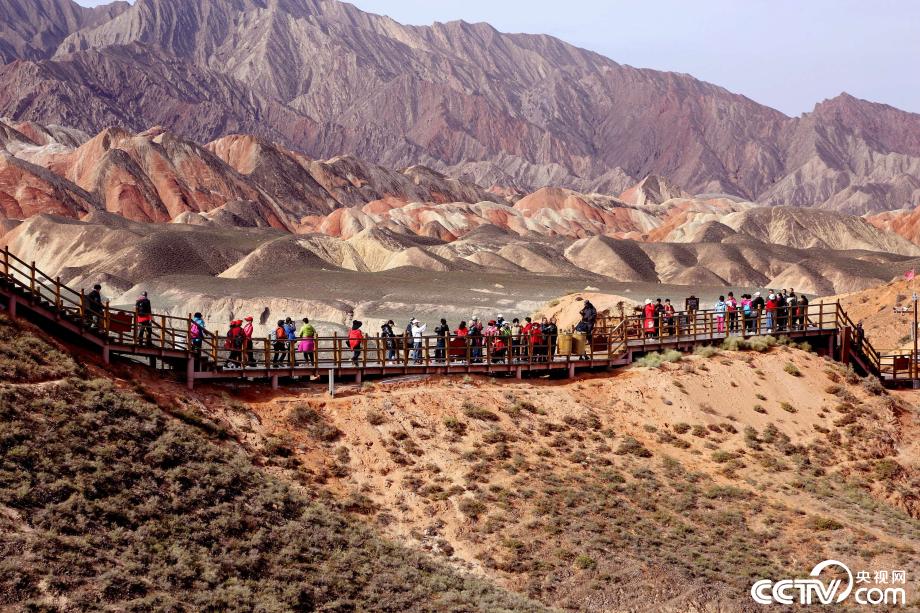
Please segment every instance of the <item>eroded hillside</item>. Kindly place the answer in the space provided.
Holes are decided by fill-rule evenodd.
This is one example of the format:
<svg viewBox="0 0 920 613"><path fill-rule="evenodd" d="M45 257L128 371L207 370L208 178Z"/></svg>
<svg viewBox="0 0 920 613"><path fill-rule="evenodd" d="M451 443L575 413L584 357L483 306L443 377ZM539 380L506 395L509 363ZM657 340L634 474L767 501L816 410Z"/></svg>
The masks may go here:
<svg viewBox="0 0 920 613"><path fill-rule="evenodd" d="M5 385L5 398L30 403L28 415L13 407L15 436L37 442L52 432L43 423L69 423L83 437L88 423L104 426L96 438L122 433L123 422L137 434L124 445L110 438L88 450L83 442L77 450L94 458L155 457L138 437L151 437L176 467L160 464L128 476L116 465L117 479L162 480L203 471L216 475L189 491L199 513L217 520L225 510L239 522L259 522L276 490L298 502L305 491L337 509L341 517L359 517L390 538L438 558L457 572L468 572L546 604L574 610L626 610L638 600L659 603L665 611L743 609L754 577L799 576L820 560L837 556L855 568L905 568L914 579L920 537L916 392L887 393L872 380L862 380L835 364L799 348L762 346L766 353L711 350L673 362L647 359L649 365L569 382L443 378L398 380L343 387L334 400L308 384L272 392L260 386L204 387L193 394L138 367L121 366L115 386L128 387L165 409L125 407L109 382L64 382L63 392L82 418L63 420L48 388ZM28 504L57 511L55 493L88 496L103 486L97 478L81 477L77 490L26 449L13 457L21 468L5 481L21 485L25 460L47 468L53 484L31 480L46 496L5 493L8 508ZM67 511L73 519L91 511L97 526L152 520L149 498L131 499L113 492L102 507L93 502ZM238 506L242 490L214 509L208 505L229 484L213 466L252 461L245 484L270 478L281 489L259 489L257 507ZM165 444L179 434L210 439L206 456L182 442ZM191 538L186 532L158 531L160 540ZM69 442L57 441L60 458ZM276 557L259 558L271 569ZM47 372L36 380L69 374ZM169 511L184 508L173 497ZM209 447L221 439L222 452Z"/></svg>

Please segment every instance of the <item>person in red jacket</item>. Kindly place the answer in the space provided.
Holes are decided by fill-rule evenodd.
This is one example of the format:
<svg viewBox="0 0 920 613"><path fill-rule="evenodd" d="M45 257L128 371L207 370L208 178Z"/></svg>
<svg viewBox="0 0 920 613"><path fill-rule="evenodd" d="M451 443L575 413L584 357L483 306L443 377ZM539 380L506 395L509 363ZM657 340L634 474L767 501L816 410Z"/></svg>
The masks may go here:
<svg viewBox="0 0 920 613"><path fill-rule="evenodd" d="M352 328L348 336L348 343L353 352L352 362L354 366L358 366L359 360L361 354L362 342L364 336L361 330L362 322L356 319L352 324Z"/></svg>
<svg viewBox="0 0 920 613"><path fill-rule="evenodd" d="M543 343L542 325L531 322L527 322L530 327L529 332L529 336L531 351L535 361L542 361L543 351L542 343Z"/></svg>
<svg viewBox="0 0 920 613"><path fill-rule="evenodd" d="M245 337L241 326L242 322L239 320L232 320L230 325L225 342L225 348L229 350L228 360L224 366L228 368L237 368L241 366L242 349L245 342Z"/></svg>
<svg viewBox="0 0 920 613"><path fill-rule="evenodd" d="M776 313L779 303L776 294L771 292L768 296L768 298L765 304L766 320L767 333L772 333L775 323L776 317Z"/></svg>
<svg viewBox="0 0 920 613"><path fill-rule="evenodd" d="M655 306L650 299L647 298L643 311L644 318L643 327L646 338L654 336L657 329Z"/></svg>

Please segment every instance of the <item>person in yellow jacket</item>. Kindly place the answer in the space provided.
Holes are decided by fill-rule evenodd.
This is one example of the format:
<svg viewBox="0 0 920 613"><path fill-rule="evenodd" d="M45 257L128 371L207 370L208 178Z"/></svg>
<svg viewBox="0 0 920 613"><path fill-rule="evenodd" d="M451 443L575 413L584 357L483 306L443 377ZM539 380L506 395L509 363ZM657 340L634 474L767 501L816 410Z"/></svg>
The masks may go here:
<svg viewBox="0 0 920 613"><path fill-rule="evenodd" d="M316 347L317 333L314 327L309 321L309 319L305 317L298 333L299 342L298 345L298 350L302 352L305 360L306 364L316 367Z"/></svg>

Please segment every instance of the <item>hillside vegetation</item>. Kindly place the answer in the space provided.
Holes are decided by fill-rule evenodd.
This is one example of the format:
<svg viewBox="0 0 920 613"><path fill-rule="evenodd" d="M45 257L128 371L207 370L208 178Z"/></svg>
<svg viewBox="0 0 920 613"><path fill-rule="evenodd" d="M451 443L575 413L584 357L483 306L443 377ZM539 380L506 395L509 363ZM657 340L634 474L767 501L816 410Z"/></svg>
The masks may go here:
<svg viewBox="0 0 920 613"><path fill-rule="evenodd" d="M453 571L423 556L383 540L332 501L269 475L222 432L203 425L176 406L160 407L108 379L90 377L72 359L0 319L4 348L0 354L0 545L0 608L15 606L33 610L233 610L266 611L313 610L343 611L362 610L537 610L540 606ZM185 421L168 414L175 410Z"/></svg>

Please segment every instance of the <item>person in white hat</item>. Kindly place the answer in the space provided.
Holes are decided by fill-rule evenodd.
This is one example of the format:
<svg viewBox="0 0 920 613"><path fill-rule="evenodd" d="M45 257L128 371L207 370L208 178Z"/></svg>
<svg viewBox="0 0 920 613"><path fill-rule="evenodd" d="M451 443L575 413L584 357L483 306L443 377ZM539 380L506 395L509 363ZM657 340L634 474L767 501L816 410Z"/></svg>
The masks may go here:
<svg viewBox="0 0 920 613"><path fill-rule="evenodd" d="M427 324L421 324L418 319L414 318L411 321L411 332L413 340L413 359L416 364L420 364L422 361L422 338L427 328Z"/></svg>

